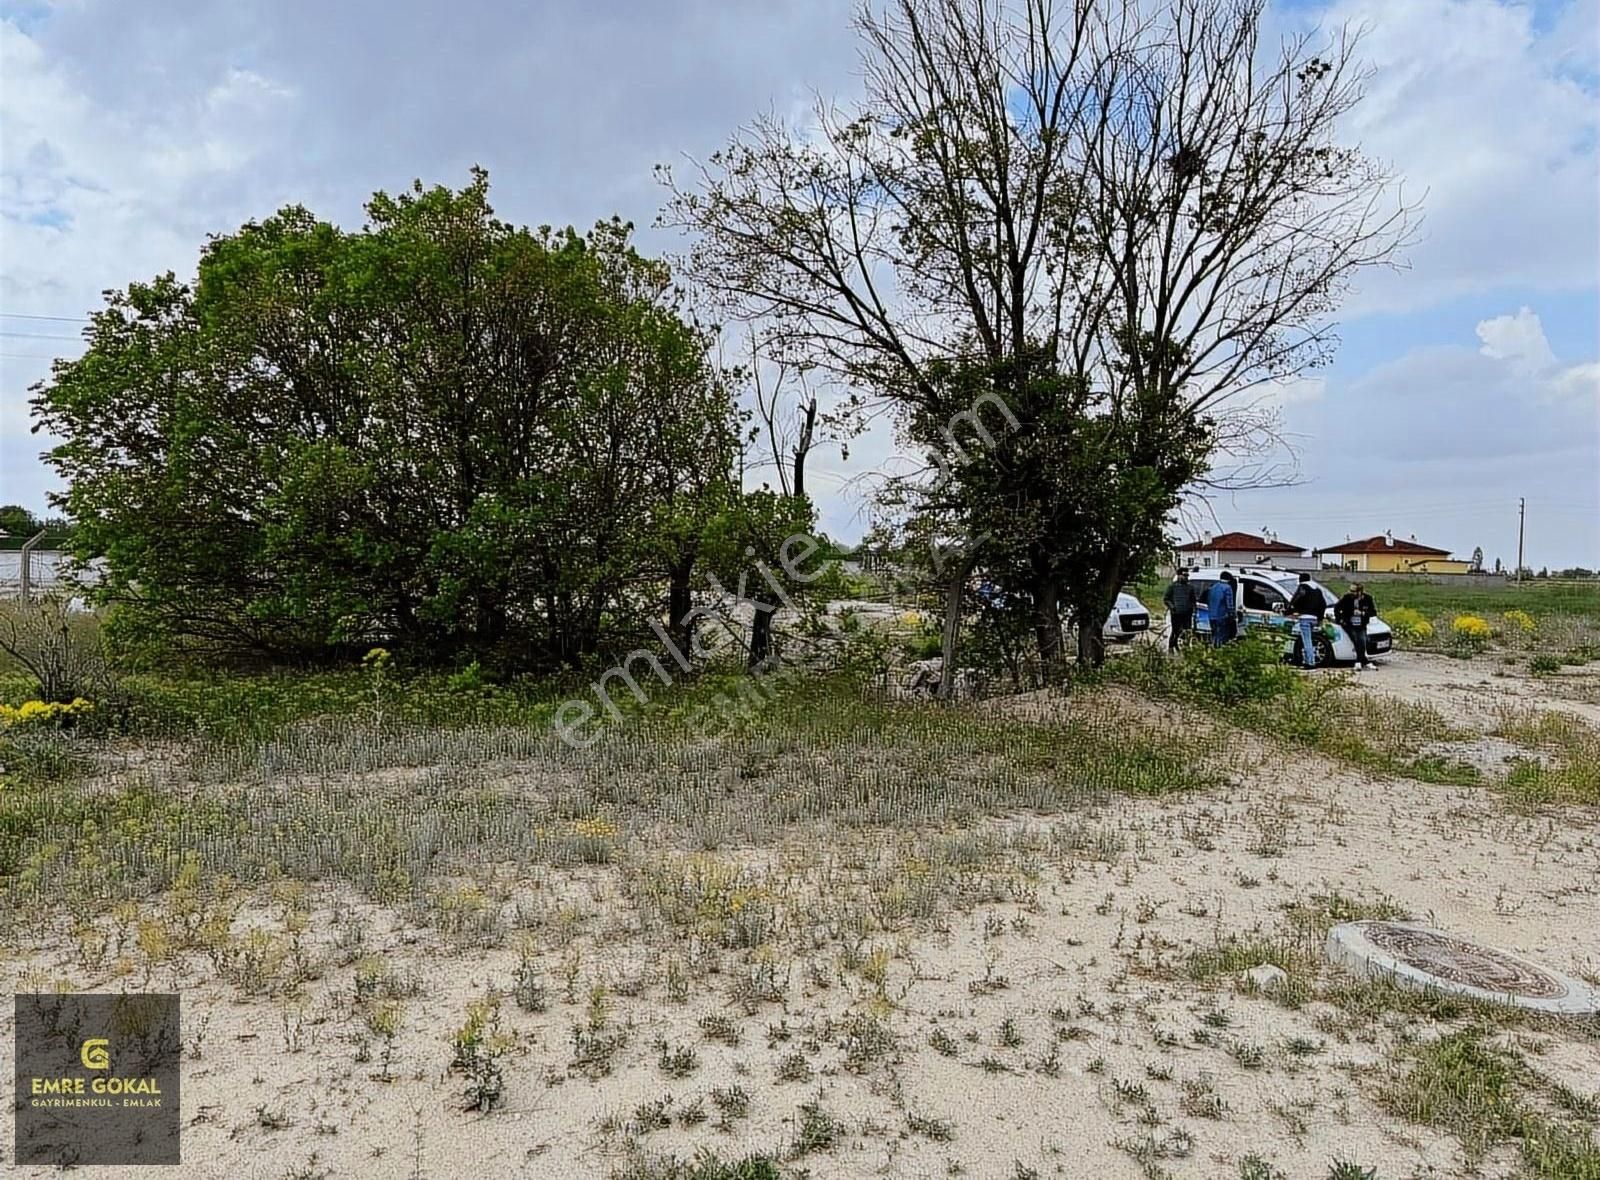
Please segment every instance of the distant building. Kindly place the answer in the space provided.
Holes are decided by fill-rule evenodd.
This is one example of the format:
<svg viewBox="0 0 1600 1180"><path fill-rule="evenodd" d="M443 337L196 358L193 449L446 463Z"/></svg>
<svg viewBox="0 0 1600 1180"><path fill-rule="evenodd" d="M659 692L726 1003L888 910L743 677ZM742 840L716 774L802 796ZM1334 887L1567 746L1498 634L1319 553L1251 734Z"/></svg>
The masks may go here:
<svg viewBox="0 0 1600 1180"><path fill-rule="evenodd" d="M1307 555L1302 547L1280 541L1270 532L1263 536L1239 532L1227 532L1176 546L1174 550L1175 564L1184 567L1205 567L1263 565L1276 565L1283 568L1312 570L1318 567L1315 558Z"/></svg>
<svg viewBox="0 0 1600 1180"><path fill-rule="evenodd" d="M1448 574L1464 574L1472 571L1474 565L1470 561L1451 558L1450 551L1418 543L1414 535L1408 539L1396 539L1391 532L1359 540L1350 539L1313 551L1322 561L1348 571Z"/></svg>
<svg viewBox="0 0 1600 1180"><path fill-rule="evenodd" d="M71 577L84 582L93 582L97 576L98 559L86 569L78 569L67 547L67 537L49 533L31 536L0 533L0 597L17 597L26 592L30 594L49 592L59 588Z"/></svg>

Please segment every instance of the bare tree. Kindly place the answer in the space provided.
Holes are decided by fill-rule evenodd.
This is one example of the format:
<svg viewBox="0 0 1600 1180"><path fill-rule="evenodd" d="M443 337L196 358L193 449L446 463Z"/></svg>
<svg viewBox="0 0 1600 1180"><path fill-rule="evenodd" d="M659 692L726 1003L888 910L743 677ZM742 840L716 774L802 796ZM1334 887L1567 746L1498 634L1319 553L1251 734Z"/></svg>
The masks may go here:
<svg viewBox="0 0 1600 1180"><path fill-rule="evenodd" d="M59 594L44 594L25 601L0 605L0 649L37 680L41 700L65 704L80 696L95 698L109 686L110 675L94 616L73 611L68 598Z"/></svg>
<svg viewBox="0 0 1600 1180"><path fill-rule="evenodd" d="M1272 420L1249 408L1229 419L1228 404L1244 392L1326 361L1333 342L1330 317L1354 274L1392 261L1416 220L1390 176L1338 136L1364 85L1353 33L1296 37L1270 52L1260 43L1264 0L1168 0L1099 4L1084 0L895 0L859 10L867 94L853 113L819 102L811 129L763 116L705 163L690 186L674 182L664 221L696 232L686 269L735 315L757 323L768 344L933 421L951 411L949 372L983 368L994 392L1021 407L1036 382L1072 379L1074 413L1098 420L1091 436L1109 471L1139 468L1190 484L1207 473L1166 457L1198 434L1247 457L1272 436ZM1107 532L1087 563L1082 545L1040 536L1024 558L1043 658L1052 659L1060 604L1081 621L1098 617L1152 547L1149 528L1123 540ZM1142 512L1164 520L1182 486L1144 498ZM1099 660L1098 626L1080 625L1080 659ZM1021 416L1030 431L1060 406ZM1080 473L1093 472L1097 455L1077 456ZM1248 460L1230 478L1255 479Z"/></svg>

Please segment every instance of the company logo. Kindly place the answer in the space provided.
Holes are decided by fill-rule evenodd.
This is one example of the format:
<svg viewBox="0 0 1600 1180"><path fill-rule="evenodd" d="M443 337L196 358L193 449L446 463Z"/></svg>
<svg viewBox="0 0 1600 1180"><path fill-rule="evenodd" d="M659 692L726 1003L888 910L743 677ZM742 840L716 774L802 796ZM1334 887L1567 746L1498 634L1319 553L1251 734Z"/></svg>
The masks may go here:
<svg viewBox="0 0 1600 1180"><path fill-rule="evenodd" d="M152 1164L179 1165L181 1036L179 996L167 994L15 994L15 1163L55 1166ZM110 1047L114 1041L118 1049L113 1063Z"/></svg>
<svg viewBox="0 0 1600 1180"><path fill-rule="evenodd" d="M105 1070L109 1068L108 1040L104 1038L91 1038L84 1041L80 1050L80 1059L84 1068L91 1070Z"/></svg>

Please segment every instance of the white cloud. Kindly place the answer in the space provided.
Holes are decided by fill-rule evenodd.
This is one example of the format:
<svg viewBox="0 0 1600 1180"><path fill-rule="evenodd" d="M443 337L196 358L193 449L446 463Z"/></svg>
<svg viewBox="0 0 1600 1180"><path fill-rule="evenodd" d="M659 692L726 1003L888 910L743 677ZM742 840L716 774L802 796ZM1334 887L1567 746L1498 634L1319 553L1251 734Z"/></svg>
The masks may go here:
<svg viewBox="0 0 1600 1180"><path fill-rule="evenodd" d="M1600 89L1592 72L1593 46L1574 52L1574 29L1583 26L1594 0L1575 0L1540 33L1532 6L1481 0L1338 0L1312 15L1328 28L1347 22L1367 28L1359 53L1373 69L1366 98L1348 125L1366 152L1404 176L1406 196L1423 199L1422 238L1408 253L1409 270L1364 275L1345 314L1414 310L1455 296L1509 286L1572 289L1592 287L1600 244L1600 216L1595 197L1600 165ZM1586 41L1596 37L1591 21Z"/></svg>
<svg viewBox="0 0 1600 1180"><path fill-rule="evenodd" d="M1524 305L1515 315L1502 315L1479 322L1475 331L1482 342L1479 352L1484 356L1505 361L1515 370L1530 375L1544 372L1555 365L1556 359L1546 337L1539 317Z"/></svg>

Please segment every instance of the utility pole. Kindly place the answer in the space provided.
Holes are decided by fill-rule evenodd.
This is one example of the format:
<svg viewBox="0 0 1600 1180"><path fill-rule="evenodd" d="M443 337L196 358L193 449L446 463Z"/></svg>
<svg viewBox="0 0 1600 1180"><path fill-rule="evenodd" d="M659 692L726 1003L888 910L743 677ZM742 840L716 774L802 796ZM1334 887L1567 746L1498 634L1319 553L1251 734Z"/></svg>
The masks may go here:
<svg viewBox="0 0 1600 1180"><path fill-rule="evenodd" d="M1526 500L1523 496L1519 501L1519 531L1517 569L1516 581L1521 582L1523 578L1524 560L1524 541Z"/></svg>

